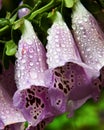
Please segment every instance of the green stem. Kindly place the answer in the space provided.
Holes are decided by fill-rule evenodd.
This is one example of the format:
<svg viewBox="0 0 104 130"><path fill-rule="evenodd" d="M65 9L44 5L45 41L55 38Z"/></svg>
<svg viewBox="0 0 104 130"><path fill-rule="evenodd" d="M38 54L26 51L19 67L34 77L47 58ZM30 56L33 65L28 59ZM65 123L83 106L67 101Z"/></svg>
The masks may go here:
<svg viewBox="0 0 104 130"><path fill-rule="evenodd" d="M0 40L0 44L1 43L5 44L7 41Z"/></svg>
<svg viewBox="0 0 104 130"><path fill-rule="evenodd" d="M9 29L9 25L6 25L6 26L0 29L0 36L6 31Z"/></svg>
<svg viewBox="0 0 104 130"><path fill-rule="evenodd" d="M28 20L32 20L35 16L46 11L51 8L52 8L55 2L55 0L50 0L52 1L43 7L39 9L34 12L29 16Z"/></svg>

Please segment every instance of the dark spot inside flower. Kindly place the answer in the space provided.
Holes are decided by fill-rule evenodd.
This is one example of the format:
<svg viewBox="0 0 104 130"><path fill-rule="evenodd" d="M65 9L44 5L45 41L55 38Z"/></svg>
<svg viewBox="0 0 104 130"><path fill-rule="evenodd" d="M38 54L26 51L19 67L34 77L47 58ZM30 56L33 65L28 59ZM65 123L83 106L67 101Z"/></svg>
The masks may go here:
<svg viewBox="0 0 104 130"><path fill-rule="evenodd" d="M55 81L57 84L57 79L55 77Z"/></svg>
<svg viewBox="0 0 104 130"><path fill-rule="evenodd" d="M59 77L61 77L61 74L55 71L55 75Z"/></svg>
<svg viewBox="0 0 104 130"><path fill-rule="evenodd" d="M26 102L27 100L26 106L28 106L28 104L33 105L35 101L35 99L32 95L32 99L31 97L30 99L26 97Z"/></svg>
<svg viewBox="0 0 104 130"><path fill-rule="evenodd" d="M29 94L30 95L28 95L31 100L33 96Z"/></svg>
<svg viewBox="0 0 104 130"><path fill-rule="evenodd" d="M35 101L35 98L34 98L30 100L30 104L33 105Z"/></svg>
<svg viewBox="0 0 104 130"><path fill-rule="evenodd" d="M60 69L60 73L62 73L63 75L64 71L61 67Z"/></svg>
<svg viewBox="0 0 104 130"><path fill-rule="evenodd" d="M67 94L67 89L64 88L64 93Z"/></svg>
<svg viewBox="0 0 104 130"><path fill-rule="evenodd" d="M30 107L29 106L28 101L26 104L26 108Z"/></svg>
<svg viewBox="0 0 104 130"><path fill-rule="evenodd" d="M63 89L63 86L60 82L58 85L61 90Z"/></svg>
<svg viewBox="0 0 104 130"><path fill-rule="evenodd" d="M29 89L27 89L27 92L33 95L34 95L34 92Z"/></svg>
<svg viewBox="0 0 104 130"><path fill-rule="evenodd" d="M66 85L66 87L70 92L70 88L69 85Z"/></svg>
<svg viewBox="0 0 104 130"><path fill-rule="evenodd" d="M81 84L79 81L78 83L79 87Z"/></svg>
<svg viewBox="0 0 104 130"><path fill-rule="evenodd" d="M73 73L72 75L71 73L71 77L74 77Z"/></svg>
<svg viewBox="0 0 104 130"><path fill-rule="evenodd" d="M54 82L54 86L56 89L56 84Z"/></svg>
<svg viewBox="0 0 104 130"><path fill-rule="evenodd" d="M36 97L36 102L39 104L41 104L41 100L40 99Z"/></svg>
<svg viewBox="0 0 104 130"><path fill-rule="evenodd" d="M56 104L59 105L61 101L59 99Z"/></svg>
<svg viewBox="0 0 104 130"><path fill-rule="evenodd" d="M39 90L38 88L38 92L41 92L40 88Z"/></svg>
<svg viewBox="0 0 104 130"><path fill-rule="evenodd" d="M44 104L43 105L42 103L41 108L44 108Z"/></svg>
<svg viewBox="0 0 104 130"><path fill-rule="evenodd" d="M73 78L72 80L71 78L71 82L74 82Z"/></svg>
<svg viewBox="0 0 104 130"><path fill-rule="evenodd" d="M37 119L37 116L34 116L34 119Z"/></svg>

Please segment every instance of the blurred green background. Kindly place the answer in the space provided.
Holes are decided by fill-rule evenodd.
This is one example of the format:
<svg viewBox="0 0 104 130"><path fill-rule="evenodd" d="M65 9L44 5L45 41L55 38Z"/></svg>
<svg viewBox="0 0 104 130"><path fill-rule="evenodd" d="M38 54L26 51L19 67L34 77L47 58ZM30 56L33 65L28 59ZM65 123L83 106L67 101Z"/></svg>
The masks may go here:
<svg viewBox="0 0 104 130"><path fill-rule="evenodd" d="M72 118L67 118L67 113L59 116L55 118L53 122L48 125L47 126L45 130L104 130L104 92L102 92L102 93L99 100L96 103L91 100L88 100L82 107L77 110Z"/></svg>

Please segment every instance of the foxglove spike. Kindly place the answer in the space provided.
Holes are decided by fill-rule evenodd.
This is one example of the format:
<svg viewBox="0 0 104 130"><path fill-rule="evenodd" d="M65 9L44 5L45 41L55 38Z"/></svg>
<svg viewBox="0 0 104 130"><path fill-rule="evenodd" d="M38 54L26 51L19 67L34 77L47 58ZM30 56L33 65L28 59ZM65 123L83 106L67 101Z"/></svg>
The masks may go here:
<svg viewBox="0 0 104 130"><path fill-rule="evenodd" d="M26 121L25 120L20 112L16 110L14 106L13 107L12 99L14 92L15 94L16 88L16 87L14 79L14 66L11 64L8 70L3 69L3 73L1 74L0 75L0 129L4 129L5 126L8 125L17 123L22 122ZM11 118L12 117L14 118Z"/></svg>
<svg viewBox="0 0 104 130"><path fill-rule="evenodd" d="M104 64L104 35L97 22L90 12L89 13L81 3L79 0L75 5L73 9L72 18L72 27L74 31L74 35L77 42L77 45L80 52L82 58L84 62L95 69L100 70Z"/></svg>
<svg viewBox="0 0 104 130"><path fill-rule="evenodd" d="M59 12L55 12L54 16L55 15L56 15L55 18L54 22L50 29L48 31L48 36L47 38L48 42L46 47L47 49L47 62L49 66L49 68L53 68L63 65L70 60L70 61L72 60L81 61L80 58L77 48L74 41L71 33L66 24L63 20L61 14Z"/></svg>
<svg viewBox="0 0 104 130"><path fill-rule="evenodd" d="M25 19L24 24L23 33L19 42L18 49L18 51L16 55L17 58L16 65L15 77L18 89L23 89L28 88L32 85L44 85L43 76L44 72L47 68L46 59L45 50L42 44L36 35L30 22L26 20Z"/></svg>
<svg viewBox="0 0 104 130"><path fill-rule="evenodd" d="M17 91L15 94L13 100L15 108L16 106L20 111L21 109L21 111L28 122L32 124L31 125L35 126L43 120L52 116L54 115L51 112L51 106L48 94L48 88L40 86L33 86L35 85L32 86L28 89L23 90L21 91Z"/></svg>

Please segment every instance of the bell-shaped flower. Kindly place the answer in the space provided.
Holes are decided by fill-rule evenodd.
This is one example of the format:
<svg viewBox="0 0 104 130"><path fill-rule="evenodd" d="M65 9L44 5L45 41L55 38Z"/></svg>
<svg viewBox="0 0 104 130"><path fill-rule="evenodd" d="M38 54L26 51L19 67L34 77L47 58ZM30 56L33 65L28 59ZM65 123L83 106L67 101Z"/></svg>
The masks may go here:
<svg viewBox="0 0 104 130"><path fill-rule="evenodd" d="M98 79L97 81L96 79L99 75L99 72L94 69L93 69L82 62L76 45L71 33L67 26L63 20L61 15L59 12L55 12L54 21L52 26L51 27L48 31L48 39L47 37L48 42L46 47L47 49L47 62L49 66L50 69L46 71L46 86L48 86L49 90L48 90L50 94L49 99L50 97L52 107L58 111L59 109L60 111L60 113L67 111L69 109L72 111L82 105L87 99L92 98L96 100L99 94L99 87L100 83ZM71 116L71 111L70 114Z"/></svg>
<svg viewBox="0 0 104 130"><path fill-rule="evenodd" d="M41 42L36 35L33 28L31 24L28 20L24 20L24 24L22 30L21 28L22 32L21 40L19 41L17 54L16 55L17 58L15 68L15 77L18 90L15 94L13 100L14 104L23 114L26 119L31 125L35 126L43 120L52 116L54 115L51 112L51 106L50 101L48 95L48 89L45 85L44 80L44 71L47 70L48 67L46 61L46 53L44 48Z"/></svg>
<svg viewBox="0 0 104 130"><path fill-rule="evenodd" d="M72 19L72 26L74 34L75 39L80 53L83 61L84 62L88 65L99 71L104 65L104 34L98 24L96 20L92 14L83 6L79 0L78 0L74 6L73 8Z"/></svg>
<svg viewBox="0 0 104 130"><path fill-rule="evenodd" d="M1 130L4 129L5 126L10 125L16 125L16 123L21 123L25 121L24 117L23 116L13 105L13 103L12 98L16 90L17 90L16 85L14 79L14 68L13 64L10 64L9 69L7 70L4 69L3 65L1 65L1 62L0 64L2 67L2 72L0 74L0 128Z"/></svg>

